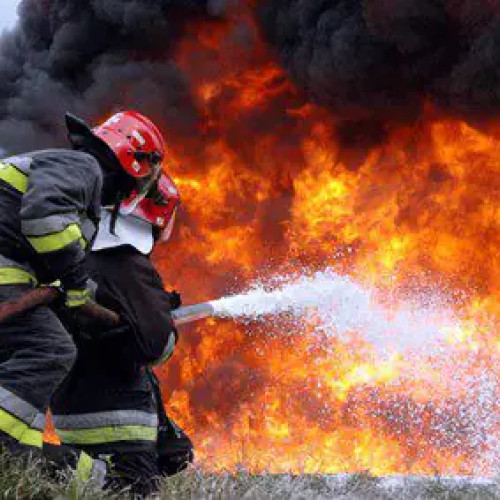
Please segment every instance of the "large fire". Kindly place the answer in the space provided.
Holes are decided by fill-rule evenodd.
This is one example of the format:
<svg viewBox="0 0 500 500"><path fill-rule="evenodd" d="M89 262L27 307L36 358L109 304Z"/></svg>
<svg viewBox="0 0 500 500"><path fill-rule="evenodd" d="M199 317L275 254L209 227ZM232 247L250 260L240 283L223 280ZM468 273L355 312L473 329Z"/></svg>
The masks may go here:
<svg viewBox="0 0 500 500"><path fill-rule="evenodd" d="M262 274L331 268L377 289L390 308L400 297L427 290L439 291L462 320L459 328L450 330L442 350L425 356L416 349L382 356L354 331L348 340L314 333L314 323L288 324L286 317L266 324L243 325L227 320L211 320L183 331L175 359L160 369L168 411L195 440L198 463L208 470L234 470L241 465L251 471L329 473L368 470L376 474L413 473L493 474L498 423L498 380L494 368L500 360L500 344L496 335L500 312L500 128L490 125L483 130L441 114L429 104L420 120L411 126L388 126L383 144L370 148L362 137L340 142L341 131L332 114L310 103L291 82L260 37L247 4L219 23L199 21L188 26L174 58L191 80L200 118L191 136L171 139L172 171L183 194L183 209L174 241L155 255L167 283L182 291L185 301L191 303L215 298L241 288Z"/></svg>

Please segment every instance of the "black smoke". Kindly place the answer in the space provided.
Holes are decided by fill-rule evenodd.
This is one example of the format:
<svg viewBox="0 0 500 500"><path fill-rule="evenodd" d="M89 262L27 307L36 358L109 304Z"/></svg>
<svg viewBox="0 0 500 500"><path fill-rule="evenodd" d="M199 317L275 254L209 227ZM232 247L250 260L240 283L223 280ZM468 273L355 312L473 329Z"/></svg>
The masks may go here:
<svg viewBox="0 0 500 500"><path fill-rule="evenodd" d="M186 22L194 18L218 15L225 7L220 1L192 0L23 0L19 8L20 21L14 30L3 35L0 42L0 146L9 152L65 144L64 112L68 110L91 121L120 108L138 109L175 133L186 134L193 131L197 116L186 77L169 56L183 32Z"/></svg>
<svg viewBox="0 0 500 500"><path fill-rule="evenodd" d="M474 119L498 115L500 108L500 22L498 1L491 0L263 0L259 10L259 18L265 37L275 48L279 57L294 79L316 102L329 107L341 118L356 121L412 120L418 116L426 99L434 103L442 110Z"/></svg>
<svg viewBox="0 0 500 500"><path fill-rule="evenodd" d="M420 115L424 103L430 101L443 111L476 120L498 115L500 107L500 1L491 0L258 0L257 19L264 37L295 81L310 99L330 109L343 124L341 142L364 148L383 139L384 127L390 121L412 121ZM187 24L198 19L215 19L225 14L229 8L245 4L246 0L23 0L20 6L20 21L17 27L0 38L0 146L9 152L65 144L64 111L70 111L92 122L119 108L134 108L149 115L174 137L193 137L200 128L200 118L188 78L172 60L177 42L182 39Z"/></svg>

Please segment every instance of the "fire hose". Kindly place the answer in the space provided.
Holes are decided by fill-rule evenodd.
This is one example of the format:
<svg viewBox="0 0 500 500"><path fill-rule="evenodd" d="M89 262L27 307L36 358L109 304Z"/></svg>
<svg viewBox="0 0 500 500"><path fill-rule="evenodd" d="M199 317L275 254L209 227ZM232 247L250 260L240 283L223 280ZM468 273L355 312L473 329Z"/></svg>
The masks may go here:
<svg viewBox="0 0 500 500"><path fill-rule="evenodd" d="M18 298L0 303L0 324L12 317L39 306L48 305L54 301L59 295L59 289L52 287L44 287L32 290ZM171 312L174 322L178 326L210 317L214 314L214 308L209 302L194 305L181 307ZM106 325L115 326L120 323L120 318L118 314L94 302L89 302L78 309L82 315Z"/></svg>

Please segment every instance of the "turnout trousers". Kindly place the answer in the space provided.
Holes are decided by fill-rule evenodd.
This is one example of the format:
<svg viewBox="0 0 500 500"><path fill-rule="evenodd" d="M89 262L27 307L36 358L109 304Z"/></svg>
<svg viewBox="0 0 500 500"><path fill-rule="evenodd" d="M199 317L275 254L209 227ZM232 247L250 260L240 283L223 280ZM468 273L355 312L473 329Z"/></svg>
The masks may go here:
<svg viewBox="0 0 500 500"><path fill-rule="evenodd" d="M38 307L13 317L0 325L0 445L14 453L41 452L43 431L45 426L45 416L52 395L69 372L76 359L77 349L71 337L53 312L48 307ZM15 299L31 289L33 285L25 284L0 285L0 302Z"/></svg>
<svg viewBox="0 0 500 500"><path fill-rule="evenodd" d="M143 497L158 491L158 478L163 475L171 475L183 470L193 459L193 445L187 436L170 420L166 421L158 383L152 372L147 369L134 370L130 373L123 373L116 367L111 369L109 359L99 359L97 352L91 357L84 346L79 350L78 359L70 375L57 390L51 404L55 427L62 443L85 452L95 459L105 460L108 465L107 488L117 491L127 487L133 493Z"/></svg>
<svg viewBox="0 0 500 500"><path fill-rule="evenodd" d="M158 421L156 406L147 377L143 371L139 370L129 373L123 373L117 368L113 371L108 360L100 359L98 355L90 357L84 344L79 350L78 359L71 373L54 395L51 405L55 429L63 444L85 452L94 458L106 461L108 465L107 488L116 491L129 487L134 494L147 495L156 491L158 487L156 479L160 476L157 451Z"/></svg>

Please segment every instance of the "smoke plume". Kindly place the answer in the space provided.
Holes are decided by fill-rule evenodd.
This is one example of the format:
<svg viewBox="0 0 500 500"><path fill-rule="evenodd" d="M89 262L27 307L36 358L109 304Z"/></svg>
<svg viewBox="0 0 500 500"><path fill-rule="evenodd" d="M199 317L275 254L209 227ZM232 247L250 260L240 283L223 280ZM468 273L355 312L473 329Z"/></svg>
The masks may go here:
<svg viewBox="0 0 500 500"><path fill-rule="evenodd" d="M312 2L305 0L265 0L260 7L259 17L266 37L276 48L282 61L296 82L305 89L313 100L332 109L340 117L351 120L407 120L415 118L426 100L432 101L449 112L460 113L473 118L497 113L500 105L500 78L497 70L500 62L500 24L498 2L491 0L320 0Z"/></svg>
<svg viewBox="0 0 500 500"><path fill-rule="evenodd" d="M418 117L424 102L432 101L448 113L458 113L471 119L488 117L497 113L500 106L500 21L498 3L492 0L319 0L260 0L256 16L263 33L294 80L312 100L332 110L335 116L345 123L346 142L361 136L370 142L380 141L380 122L413 120ZM63 113L68 110L92 121L122 107L138 108L175 134L185 137L195 133L199 116L191 95L190 84L186 76L171 60L176 41L182 37L186 23L198 18L218 18L239 2L233 0L23 0L19 8L20 22L14 30L3 35L0 46L0 146L10 152L64 143Z"/></svg>
<svg viewBox="0 0 500 500"><path fill-rule="evenodd" d="M68 110L90 120L98 119L116 109L125 107L138 108L172 131L182 133L193 128L197 113L191 102L189 85L181 71L168 59L169 52L182 32L186 19L209 14L213 7L203 0L23 0L19 8L20 22L14 30L3 35L0 44L0 145L9 152L65 144L65 131L63 125L63 113ZM217 5L217 13L223 9L223 5Z"/></svg>

